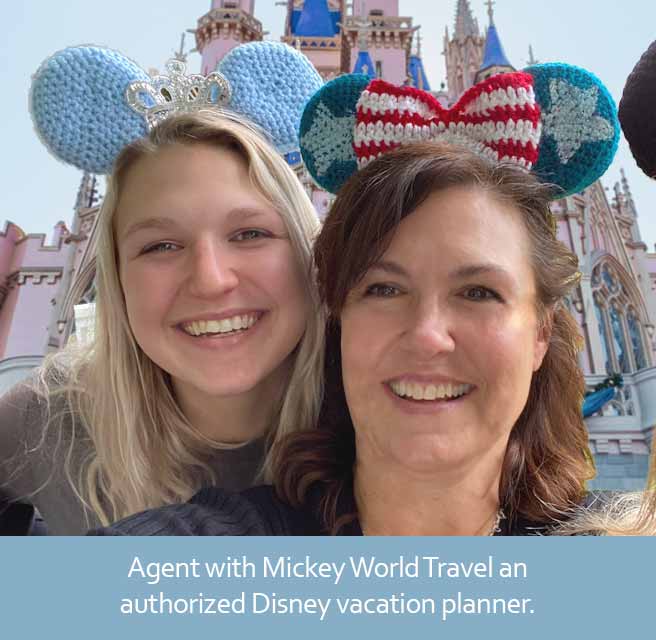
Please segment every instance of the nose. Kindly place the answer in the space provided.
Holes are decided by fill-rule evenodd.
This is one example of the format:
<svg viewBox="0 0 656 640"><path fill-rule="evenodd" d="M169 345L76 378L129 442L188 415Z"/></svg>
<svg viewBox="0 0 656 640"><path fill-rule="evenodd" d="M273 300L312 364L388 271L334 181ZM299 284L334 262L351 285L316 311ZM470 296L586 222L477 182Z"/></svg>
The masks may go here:
<svg viewBox="0 0 656 640"><path fill-rule="evenodd" d="M405 348L418 360L426 360L444 353L452 353L455 348L455 341L453 337L454 324L447 309L442 307L435 301L419 303L410 318L410 322L405 332L404 339Z"/></svg>
<svg viewBox="0 0 656 640"><path fill-rule="evenodd" d="M225 294L236 288L239 283L237 264L235 258L228 249L219 245L214 241L208 239L197 243L191 252L189 270L187 281L187 289L190 294L199 298L214 298Z"/></svg>

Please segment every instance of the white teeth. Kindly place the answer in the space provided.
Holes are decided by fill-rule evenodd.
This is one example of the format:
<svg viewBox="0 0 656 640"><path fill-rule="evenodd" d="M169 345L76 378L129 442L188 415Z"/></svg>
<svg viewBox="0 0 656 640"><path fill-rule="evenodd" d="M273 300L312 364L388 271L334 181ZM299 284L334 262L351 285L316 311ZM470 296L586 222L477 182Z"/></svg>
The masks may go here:
<svg viewBox="0 0 656 640"><path fill-rule="evenodd" d="M402 381L392 382L390 386L395 394L401 397L407 397L416 400L432 400L449 398L453 399L467 394L473 388L472 385L466 384L457 385L451 383L436 385L431 384L423 385L419 383Z"/></svg>
<svg viewBox="0 0 656 640"><path fill-rule="evenodd" d="M209 334L224 334L242 330L250 329L258 320L258 315L254 313L252 314L240 315L220 320L194 321L187 323L182 327L185 332L191 335L198 336Z"/></svg>

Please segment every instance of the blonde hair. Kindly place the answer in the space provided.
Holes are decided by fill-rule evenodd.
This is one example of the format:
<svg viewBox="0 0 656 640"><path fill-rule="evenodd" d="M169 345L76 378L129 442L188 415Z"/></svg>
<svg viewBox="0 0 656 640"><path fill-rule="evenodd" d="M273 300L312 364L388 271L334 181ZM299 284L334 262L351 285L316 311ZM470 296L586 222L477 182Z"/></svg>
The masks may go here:
<svg viewBox="0 0 656 640"><path fill-rule="evenodd" d="M87 349L72 346L48 358L40 371L38 387L50 405L53 398L65 398L66 409L55 416L49 409L51 429L54 421L60 425L57 445L65 447L65 473L78 498L105 524L141 510L187 499L202 486L218 480L208 463L213 449L231 447L208 440L190 425L175 400L168 374L147 357L135 340L129 324L118 271L114 226L116 209L126 175L135 162L169 145L202 143L232 150L245 160L254 187L273 205L285 223L302 273L304 289L310 303L305 332L294 353L294 362L276 420L267 436L271 446L279 436L315 426L321 401L324 319L316 291L311 250L320 223L310 201L293 171L256 129L233 116L206 111L173 117L156 127L148 136L127 146L117 158L100 213L96 284L97 288L95 341ZM75 444L82 439L90 440L89 455L83 461L74 461ZM63 417L70 416L73 430L68 441L62 438ZM268 454L263 467L264 479L270 478Z"/></svg>
<svg viewBox="0 0 656 640"><path fill-rule="evenodd" d="M631 492L612 495L599 506L593 503L590 507L578 509L573 515L571 519L555 530L554 535L593 535L616 536L656 536L656 448L652 454L651 468L645 492Z"/></svg>

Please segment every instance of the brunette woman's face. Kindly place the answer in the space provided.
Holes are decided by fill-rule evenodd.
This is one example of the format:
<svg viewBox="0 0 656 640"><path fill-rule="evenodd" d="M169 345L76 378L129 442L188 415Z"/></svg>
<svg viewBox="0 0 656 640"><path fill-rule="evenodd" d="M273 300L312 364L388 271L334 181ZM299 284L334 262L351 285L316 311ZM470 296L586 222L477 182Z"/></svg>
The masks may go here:
<svg viewBox="0 0 656 640"><path fill-rule="evenodd" d="M341 315L341 342L344 389L356 432L357 458L388 463L387 470L397 465L421 472L471 468L484 457L502 462L509 434L525 405L533 372L539 368L547 348L546 330L540 329L535 308L535 285L530 260L529 240L518 212L480 189L459 187L435 192L399 224L387 251L350 293Z"/></svg>
<svg viewBox="0 0 656 640"><path fill-rule="evenodd" d="M170 374L176 387L213 396L228 397L255 390L279 374L303 334L308 309L302 278L284 222L270 204L253 187L244 161L232 151L202 144L186 145L176 144L140 159L129 171L119 201L115 224L120 274L130 326L140 347L151 360Z"/></svg>

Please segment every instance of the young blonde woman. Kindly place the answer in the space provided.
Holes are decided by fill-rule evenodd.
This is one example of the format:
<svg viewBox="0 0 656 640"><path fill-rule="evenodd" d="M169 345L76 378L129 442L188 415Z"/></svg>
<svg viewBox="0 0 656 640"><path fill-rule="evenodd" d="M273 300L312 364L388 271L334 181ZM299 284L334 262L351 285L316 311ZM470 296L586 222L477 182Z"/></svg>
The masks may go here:
<svg viewBox="0 0 656 640"><path fill-rule="evenodd" d="M14 388L0 402L0 498L6 501L26 499L38 509L52 534L81 534L91 526L109 522L147 508L185 500L207 483L238 489L251 486L259 475L268 476L268 448L281 434L315 425L320 400L323 318L318 305L311 264L311 244L319 225L310 201L290 166L257 127L247 124L242 116L214 110L200 110L171 116L125 147L116 159L99 218L95 341L87 348L71 346L47 359L33 379Z"/></svg>

